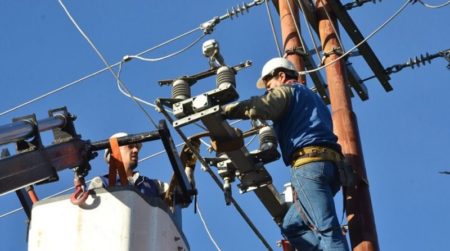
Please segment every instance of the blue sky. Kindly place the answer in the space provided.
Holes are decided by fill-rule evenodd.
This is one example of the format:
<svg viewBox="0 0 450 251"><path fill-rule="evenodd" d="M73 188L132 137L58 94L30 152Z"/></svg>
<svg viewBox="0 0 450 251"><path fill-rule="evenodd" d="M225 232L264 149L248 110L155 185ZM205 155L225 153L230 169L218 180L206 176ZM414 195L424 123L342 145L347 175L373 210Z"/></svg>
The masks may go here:
<svg viewBox="0 0 450 251"><path fill-rule="evenodd" d="M448 191L450 176L442 175L438 171L450 170L450 114L449 109L450 75L444 58L438 58L425 66L413 69L407 68L391 76L393 91L386 93L377 80L366 81L370 99L363 102L356 97L352 99L354 110L357 116L380 246L382 250L441 250L449 246L448 227L450 221ZM1 1L0 6L0 26L3 34L0 40L1 70L0 113L66 84L104 68L104 64L72 24L57 1ZM64 2L74 18L110 64L118 63L123 56L136 54L193 29L216 16L221 16L229 9L243 1L68 1ZM201 43L214 37L220 44L222 54L227 64L233 65L248 60L253 60L253 66L237 73L237 86L241 99L263 93L254 87L262 66L268 59L278 56L265 7L261 5L251 9L245 15L222 21L213 32L184 53L158 62L147 62L136 60L123 64L121 79L135 95L150 102L159 97L170 97L170 88L157 85L158 80L193 74L208 69L208 61L201 53ZM0 116L0 125L9 124L13 118L35 113L38 119L46 118L48 110L64 106L79 118L75 121L76 130L86 140L102 140L119 131L136 133L155 129L134 102L119 92L112 74L106 71L95 76L31 104ZM449 48L450 35L446 26L450 8L431 9L417 3L406 7L402 13L370 39L369 43L384 67L405 62L410 58L427 52L431 54ZM208 175L197 168L196 173L200 208L214 238L222 250L265 250L263 246L232 206L226 207L222 194ZM399 9L406 1L384 1L376 4L368 3L349 12L364 36L368 35ZM234 196L273 248L278 249L274 243L281 238L278 228L253 193L239 194L234 183ZM22 211L0 218L2 250L26 250L26 216ZM184 210L183 228L192 250L215 250L192 206ZM171 170L167 157L163 154L141 163L139 169L144 175L169 181ZM203 34L197 31L143 56L150 58L162 57L183 48ZM60 182L35 187L41 199L72 186L72 172L67 170L60 173ZM279 192L289 179L288 170L280 160L266 166ZM14 193L0 196L0 216L21 206ZM362 78L372 76L371 71L361 58L351 58L354 67ZM197 83L192 90L195 95L214 88L215 78L208 78ZM164 149L159 141L144 144L140 156L144 157ZM99 156L91 162L93 169L87 178L105 173L107 168ZM163 117L151 107L145 107L155 121ZM188 135L201 131L193 125L182 129ZM341 28L345 49L354 47ZM303 35L311 49L313 47L305 26L302 22ZM339 194L336 198L336 207L341 213L342 201ZM44 144L51 144L51 134L44 133ZM430 4L442 4L445 0L423 0ZM241 122L236 125L244 129L249 128L249 123ZM172 129L175 142L180 143L180 139ZM256 149L257 143L251 143L249 149ZM279 24L275 19L275 28L279 34ZM202 155L210 155L203 146Z"/></svg>

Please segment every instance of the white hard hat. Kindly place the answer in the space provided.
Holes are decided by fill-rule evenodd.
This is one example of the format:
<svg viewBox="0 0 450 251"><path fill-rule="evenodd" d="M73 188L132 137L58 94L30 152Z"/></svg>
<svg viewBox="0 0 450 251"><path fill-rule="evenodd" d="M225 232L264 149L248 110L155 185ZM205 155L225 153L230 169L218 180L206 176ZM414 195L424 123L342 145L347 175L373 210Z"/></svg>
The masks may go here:
<svg viewBox="0 0 450 251"><path fill-rule="evenodd" d="M277 58L273 58L266 63L262 69L261 77L259 78L257 82L256 87L260 89L265 88L265 84L263 80L266 77L274 73L274 71L281 68L289 70L294 72L297 73L297 71L294 65L288 60L284 58L280 57L275 57Z"/></svg>
<svg viewBox="0 0 450 251"><path fill-rule="evenodd" d="M117 133L116 133L110 136L110 140L112 138L118 138L128 136L128 134L124 132L119 132ZM110 154L110 150L111 149L107 148L104 153L104 158L107 164L108 162L109 164Z"/></svg>

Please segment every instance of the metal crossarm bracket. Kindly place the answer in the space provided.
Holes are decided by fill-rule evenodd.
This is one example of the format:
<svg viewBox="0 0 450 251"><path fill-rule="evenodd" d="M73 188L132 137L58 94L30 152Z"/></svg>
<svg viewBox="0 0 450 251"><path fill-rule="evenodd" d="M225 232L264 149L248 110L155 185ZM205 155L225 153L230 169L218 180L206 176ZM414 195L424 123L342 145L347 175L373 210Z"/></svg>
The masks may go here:
<svg viewBox="0 0 450 251"><path fill-rule="evenodd" d="M356 92L362 101L366 101L369 97L367 88L357 73L351 64L352 63L348 63L347 66L347 70L348 72L347 77L348 83Z"/></svg>
<svg viewBox="0 0 450 251"><path fill-rule="evenodd" d="M255 163L252 156L244 146L239 149L225 152L229 159L232 161L240 175L236 176L242 181L240 189L243 191L247 191L255 187L254 191L266 208L275 219L281 219L286 210L285 205L280 196L271 182L271 178L267 171L263 165ZM211 138L217 141L228 141L238 137L237 133L220 114L221 110L219 110L207 116L204 116L200 119L210 132Z"/></svg>
<svg viewBox="0 0 450 251"><path fill-rule="evenodd" d="M365 42L358 47L359 51L370 67L386 91L391 91L393 89L389 82L390 78L388 74L386 74L384 68L367 42ZM337 1L329 1L328 3L332 9L338 19L352 40L355 45L360 43L364 38L356 25L340 1L336 0Z"/></svg>
<svg viewBox="0 0 450 251"><path fill-rule="evenodd" d="M384 73L384 69L383 67L368 44L364 43L359 48L360 55L362 55L387 92L393 89L389 83L390 77ZM363 40L363 37L349 15L345 10L340 1L329 1L330 6L332 6L338 18L354 43L357 44ZM299 0L307 20L317 35L319 35L318 23L314 5L310 0ZM368 99L367 91L364 91L365 86L356 84L356 80L360 79L353 68L347 64L346 66L347 70L347 75L351 88L352 86L363 101ZM314 72L309 74L314 83L315 88L326 104L330 103L328 95L326 91L327 87L324 80L319 72ZM311 56L304 56L303 58L306 69L313 69L317 68ZM278 9L278 0L273 0L274 7Z"/></svg>
<svg viewBox="0 0 450 251"><path fill-rule="evenodd" d="M228 165L232 164L236 171L236 177L242 182L239 186L241 192L245 192L253 190L277 223L280 222L286 211L286 207L280 195L276 190L272 183L272 178L263 165L263 163L256 162L255 159L267 157L260 153L258 157L255 157L250 154L245 146L236 149L224 151L226 155L231 163L226 160L220 162L214 161L218 165ZM237 93L232 95L225 99L219 95L217 89L203 94L205 100L217 100L211 103L216 105L208 108L206 104L204 111L198 107L194 108L195 104L193 100L189 102L183 103L183 111L190 111L194 112L197 108L201 111L189 115L173 122L173 126L176 128L201 120L210 133L211 139L217 142L232 142L241 136L224 118L221 114L221 105L232 101L238 97ZM230 85L227 89L235 91L234 87ZM216 95L215 99L209 95Z"/></svg>
<svg viewBox="0 0 450 251"><path fill-rule="evenodd" d="M220 105L228 103L233 101L239 98L239 95L234 87L230 84L222 84L220 87L215 89L191 98L173 104L173 110L174 116L178 118L182 118L187 116L193 114L211 107L215 105Z"/></svg>
<svg viewBox="0 0 450 251"><path fill-rule="evenodd" d="M327 90L327 86L325 81L319 71L315 71L310 73L310 76L314 84L315 88L325 104L330 104L330 101L329 96ZM304 62L305 68L309 70L312 70L317 68L317 66L311 56L311 54L307 53L307 55L302 55L302 58Z"/></svg>

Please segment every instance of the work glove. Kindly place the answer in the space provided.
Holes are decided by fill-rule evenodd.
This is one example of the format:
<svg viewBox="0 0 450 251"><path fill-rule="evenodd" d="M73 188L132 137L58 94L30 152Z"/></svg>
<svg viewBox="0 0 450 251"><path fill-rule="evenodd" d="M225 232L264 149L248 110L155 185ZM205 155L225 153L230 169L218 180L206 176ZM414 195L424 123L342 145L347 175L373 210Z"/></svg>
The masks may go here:
<svg viewBox="0 0 450 251"><path fill-rule="evenodd" d="M185 172L187 176L187 177L193 188L195 187L194 170L197 159L193 152L191 150L187 145L184 145L182 149L180 154L180 158L185 168ZM200 141L198 138L189 139L191 144L198 153L200 146Z"/></svg>

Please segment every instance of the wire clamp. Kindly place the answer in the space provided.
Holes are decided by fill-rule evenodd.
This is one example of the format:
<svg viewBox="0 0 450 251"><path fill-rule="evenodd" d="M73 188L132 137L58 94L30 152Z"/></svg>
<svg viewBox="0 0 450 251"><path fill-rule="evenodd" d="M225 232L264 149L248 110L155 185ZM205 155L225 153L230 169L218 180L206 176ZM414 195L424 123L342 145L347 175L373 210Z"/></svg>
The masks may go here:
<svg viewBox="0 0 450 251"><path fill-rule="evenodd" d="M323 56L321 60L321 65L323 66L325 63L326 58L327 58L332 55L340 56L344 54L344 53L341 47L334 47L333 49L327 52L325 52L324 51Z"/></svg>
<svg viewBox="0 0 450 251"><path fill-rule="evenodd" d="M297 48L286 49L285 52L284 57L291 55L298 55L304 57L304 56L308 56L309 54L309 53L305 51L302 47L295 47Z"/></svg>
<svg viewBox="0 0 450 251"><path fill-rule="evenodd" d="M447 69L449 69L450 71L450 50L449 48L448 50L439 52L438 54L446 60L447 60L447 61L449 64L447 65Z"/></svg>
<svg viewBox="0 0 450 251"><path fill-rule="evenodd" d="M213 31L215 26L219 23L220 23L220 18L218 17L214 17L214 18L201 24L200 27L203 30L204 34L211 34Z"/></svg>

